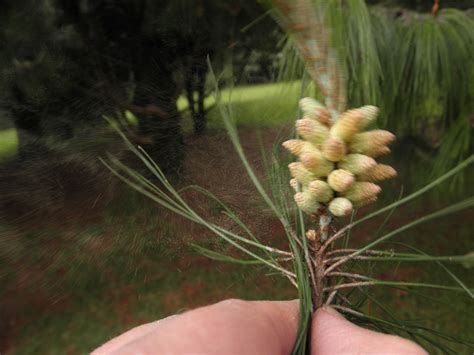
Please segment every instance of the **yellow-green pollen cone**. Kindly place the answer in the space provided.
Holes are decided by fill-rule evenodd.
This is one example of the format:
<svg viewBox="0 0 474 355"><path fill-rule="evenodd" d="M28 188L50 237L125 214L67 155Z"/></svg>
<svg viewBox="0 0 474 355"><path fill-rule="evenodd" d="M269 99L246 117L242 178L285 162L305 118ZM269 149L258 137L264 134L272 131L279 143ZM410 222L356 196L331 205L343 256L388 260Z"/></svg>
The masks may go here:
<svg viewBox="0 0 474 355"><path fill-rule="evenodd" d="M300 184L308 186L309 182L310 182L317 179L317 177L304 167L302 163L298 162L294 162L296 163L290 163L288 166L291 174Z"/></svg>
<svg viewBox="0 0 474 355"><path fill-rule="evenodd" d="M351 188L349 188L346 192L342 193L343 196L354 202L359 202L365 200L369 200L376 196L381 190L380 186L370 182L355 182Z"/></svg>
<svg viewBox="0 0 474 355"><path fill-rule="evenodd" d="M322 145L322 153L325 158L330 161L335 162L339 161L345 157L347 151L345 143L341 139L334 137L329 137Z"/></svg>
<svg viewBox="0 0 474 355"><path fill-rule="evenodd" d="M321 103L315 99L308 97L304 97L299 102L299 106L303 113L303 116L307 116L311 118L320 122L328 127L332 127L331 119L331 115L330 110Z"/></svg>
<svg viewBox="0 0 474 355"><path fill-rule="evenodd" d="M368 156L361 154L349 154L343 158L339 164L339 167L345 170L349 171L354 174L357 175L361 174L377 165L376 161L372 158Z"/></svg>
<svg viewBox="0 0 474 355"><path fill-rule="evenodd" d="M302 137L307 141L317 146L324 142L329 136L329 129L324 125L318 121L305 116L304 118L296 121L296 127L298 134Z"/></svg>
<svg viewBox="0 0 474 355"><path fill-rule="evenodd" d="M395 177L397 174L396 170L392 167L388 165L382 164L378 164L372 168L367 171L366 171L358 176L358 179L362 181L372 182L381 181Z"/></svg>
<svg viewBox="0 0 474 355"><path fill-rule="evenodd" d="M350 214L353 208L353 206L350 200L346 198L340 197L338 197L334 199L329 203L329 210L333 215L337 217L341 217L346 216Z"/></svg>
<svg viewBox="0 0 474 355"><path fill-rule="evenodd" d="M343 192L350 188L354 184L355 180L355 176L349 171L342 169L337 169L332 171L329 175L327 179L328 183L333 190L337 192Z"/></svg>
<svg viewBox="0 0 474 355"><path fill-rule="evenodd" d="M390 149L386 145L392 142L396 138L393 134L387 131L377 129L368 132L360 133L356 134L351 141L350 146L351 151L354 152L364 154L371 157L376 157L390 153Z"/></svg>
<svg viewBox="0 0 474 355"><path fill-rule="evenodd" d="M300 209L306 213L311 214L317 212L317 211L320 207L320 205L316 200L313 194L308 191L304 191L306 192L300 192L296 193L294 197L295 201Z"/></svg>
<svg viewBox="0 0 474 355"><path fill-rule="evenodd" d="M320 180L314 180L316 181L311 181L308 186L308 191L310 191L313 195L315 197L316 201L326 203L330 201L333 197L334 193L333 191L327 182Z"/></svg>
<svg viewBox="0 0 474 355"><path fill-rule="evenodd" d="M318 150L317 154L316 152L310 153L311 152L300 154L300 160L304 167L312 173L317 176L326 176L332 171L334 167L332 163L325 159L322 154Z"/></svg>
<svg viewBox="0 0 474 355"><path fill-rule="evenodd" d="M300 100L299 105L305 116L318 121L326 126L330 127L331 117L330 113L326 107L317 101L311 98L306 97Z"/></svg>
<svg viewBox="0 0 474 355"><path fill-rule="evenodd" d="M396 176L396 170L386 164L377 164L374 158L383 155L388 154L391 150L386 146L395 139L394 135L387 131L378 129L364 132L361 131L373 122L378 114L378 109L374 106L364 106L341 113L335 123L331 123L329 111L324 105L311 98L302 98L299 103L304 115L302 119L296 121L296 129L301 138L289 140L283 143L283 147L297 157L300 161L289 164L289 168L292 178L290 184L295 191L295 201L300 209L309 214L314 214L322 207L327 208L333 216L340 217L349 215L353 209L364 206L375 201L382 188L373 182L385 180Z"/></svg>

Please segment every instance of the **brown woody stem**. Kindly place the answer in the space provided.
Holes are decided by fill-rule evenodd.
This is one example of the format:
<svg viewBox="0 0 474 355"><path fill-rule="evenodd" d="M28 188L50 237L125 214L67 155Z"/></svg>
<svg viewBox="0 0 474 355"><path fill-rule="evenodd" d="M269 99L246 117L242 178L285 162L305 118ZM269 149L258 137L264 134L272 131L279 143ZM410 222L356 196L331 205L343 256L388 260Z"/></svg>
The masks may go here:
<svg viewBox="0 0 474 355"><path fill-rule="evenodd" d="M368 260L372 259L371 257L367 256L356 256L348 258L345 256L339 256L337 257L329 258L325 259L325 263L328 264L333 264L333 265L337 262L338 262L342 260L345 262L338 264L336 265L339 266L351 260ZM328 272L332 270L332 269L328 271Z"/></svg>
<svg viewBox="0 0 474 355"><path fill-rule="evenodd" d="M329 277L334 276L339 276L351 278L355 279L372 280L368 277L363 275L351 273L341 272L331 272L325 275Z"/></svg>
<svg viewBox="0 0 474 355"><path fill-rule="evenodd" d="M341 310L343 312L352 314L360 316L365 316L362 313L355 311L349 308L343 306L333 305L332 307L335 309Z"/></svg>
<svg viewBox="0 0 474 355"><path fill-rule="evenodd" d="M323 291L324 292L330 292L336 290L347 288L361 287L364 286L372 286L378 283L374 281L363 281L361 282L357 282L342 284L324 288Z"/></svg>
<svg viewBox="0 0 474 355"><path fill-rule="evenodd" d="M432 15L436 17L438 15L440 4L440 0L435 0L432 8Z"/></svg>

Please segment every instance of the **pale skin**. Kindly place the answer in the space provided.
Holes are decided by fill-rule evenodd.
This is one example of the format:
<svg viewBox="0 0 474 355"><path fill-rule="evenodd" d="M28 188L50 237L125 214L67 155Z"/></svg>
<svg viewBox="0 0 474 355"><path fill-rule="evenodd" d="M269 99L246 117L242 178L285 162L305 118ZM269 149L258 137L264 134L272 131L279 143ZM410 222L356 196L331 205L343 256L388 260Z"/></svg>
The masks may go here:
<svg viewBox="0 0 474 355"><path fill-rule="evenodd" d="M299 310L297 301L255 301L227 300L221 302L134 328L111 340L94 351L93 355L116 354L266 354L291 354L296 337ZM311 354L411 354L415 355L428 354L415 343L399 337L379 333L359 327L353 324L332 308L324 307L316 312L312 321L311 344Z"/></svg>

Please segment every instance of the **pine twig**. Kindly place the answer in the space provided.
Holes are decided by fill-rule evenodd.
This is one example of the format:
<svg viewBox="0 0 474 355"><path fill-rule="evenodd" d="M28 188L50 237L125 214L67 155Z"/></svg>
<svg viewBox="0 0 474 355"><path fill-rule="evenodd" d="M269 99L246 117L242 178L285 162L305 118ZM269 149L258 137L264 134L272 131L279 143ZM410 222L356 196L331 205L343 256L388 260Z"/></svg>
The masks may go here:
<svg viewBox="0 0 474 355"><path fill-rule="evenodd" d="M370 280L372 279L368 277L363 275L353 273L339 272L329 272L331 273L327 273L325 276L329 277L336 276L346 277L348 278L355 279Z"/></svg>
<svg viewBox="0 0 474 355"><path fill-rule="evenodd" d="M264 246L266 250L272 253L283 255L287 256L292 257L294 256L292 252L285 251L275 248L267 246Z"/></svg>
<svg viewBox="0 0 474 355"><path fill-rule="evenodd" d="M371 260L372 258L368 256L354 256L352 257L341 256L337 257L329 258L325 259L325 263L328 264L335 265L335 263L340 261L343 260L344 262L336 265L339 266L340 266L344 264L349 261L354 260ZM332 269L328 271L329 274L329 272L334 269Z"/></svg>
<svg viewBox="0 0 474 355"><path fill-rule="evenodd" d="M339 239L343 238L346 232L351 229L354 225L354 223L350 223L338 231L328 239L327 239L321 247L319 252L322 254L326 251L326 249Z"/></svg>
<svg viewBox="0 0 474 355"><path fill-rule="evenodd" d="M354 310L343 306L334 305L330 306L333 307L335 309L341 310L343 312L356 315L359 316L363 316L365 315L360 312L358 312Z"/></svg>
<svg viewBox="0 0 474 355"><path fill-rule="evenodd" d="M339 291L336 290L332 291L332 292L327 299L325 303L325 305L330 305L333 300L337 294L337 292Z"/></svg>
<svg viewBox="0 0 474 355"><path fill-rule="evenodd" d="M337 290L346 288L350 288L366 286L372 286L377 284L377 282L375 281L363 281L361 282L355 282L343 284L327 287L323 289L323 292L329 292Z"/></svg>
<svg viewBox="0 0 474 355"><path fill-rule="evenodd" d="M432 11L431 12L434 17L436 17L438 15L440 4L440 0L434 0L434 3L432 7Z"/></svg>

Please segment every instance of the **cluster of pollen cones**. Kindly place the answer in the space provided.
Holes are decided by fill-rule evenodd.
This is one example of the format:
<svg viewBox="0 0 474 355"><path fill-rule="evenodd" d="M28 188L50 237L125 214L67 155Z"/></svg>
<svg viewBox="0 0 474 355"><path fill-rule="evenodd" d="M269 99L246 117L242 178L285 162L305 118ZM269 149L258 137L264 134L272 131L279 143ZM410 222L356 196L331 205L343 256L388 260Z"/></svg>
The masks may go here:
<svg viewBox="0 0 474 355"><path fill-rule="evenodd" d="M365 106L347 111L341 114L333 125L331 121L331 117L327 108L312 98L304 98L299 102L304 115L303 118L296 121L296 128L299 135L302 139L294 139L283 142L283 146L290 152L298 157L300 161L289 164L289 168L293 179L289 182L296 192L295 200L299 208L309 214L316 213L321 206L326 205L332 214L339 217L349 215L354 208L361 207L375 201L381 189L375 182L395 177L397 172L390 166L377 163L374 158L388 154L391 150L386 146L395 139L394 135L387 131L378 129L364 132L364 128L375 120L379 110L373 106Z"/></svg>

